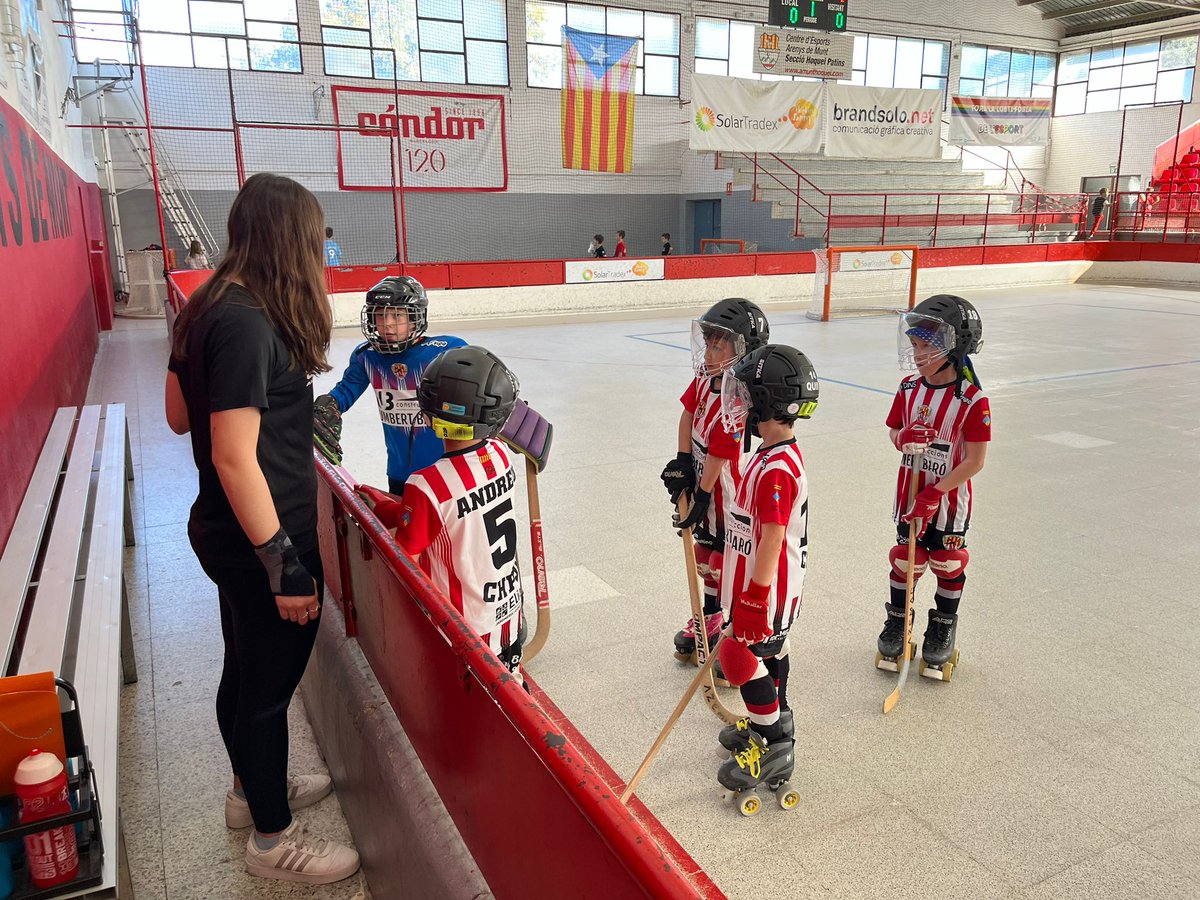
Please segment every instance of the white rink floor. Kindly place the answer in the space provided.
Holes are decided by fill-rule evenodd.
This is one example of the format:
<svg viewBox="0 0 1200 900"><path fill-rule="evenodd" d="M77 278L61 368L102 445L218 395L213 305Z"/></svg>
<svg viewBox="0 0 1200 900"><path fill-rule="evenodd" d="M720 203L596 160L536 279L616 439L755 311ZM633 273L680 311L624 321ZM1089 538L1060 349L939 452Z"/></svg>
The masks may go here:
<svg viewBox="0 0 1200 900"><path fill-rule="evenodd" d="M1195 527L1200 500L1200 293L1154 288L1077 286L975 293L987 339L976 366L992 402L995 441L979 478L969 574L959 629L960 664L950 685L912 677L897 710L885 719L879 709L896 678L873 668L874 641L883 621L892 487L898 458L882 424L898 379L894 319L874 318L815 324L798 311L771 312L773 338L804 349L822 377L821 407L797 432L811 479L809 580L804 614L793 632L790 698L796 717L800 806L787 814L771 804L750 820L717 799L716 721L698 699L685 714L638 793L733 898L1192 898L1200 895L1200 627L1200 540ZM554 622L550 643L529 669L619 773L631 774L692 676L670 652L688 609L682 555L658 473L674 451L679 396L689 379L688 317L448 329L437 324L430 333L451 331L497 352L519 374L523 395L557 427L552 460L540 482ZM360 478L385 485L382 442L371 398L365 397L345 418L346 465ZM344 329L334 339L335 372L318 380L318 389L332 385L359 337ZM176 663L154 638L155 673ZM919 588L918 623L922 630L933 587ZM149 497L145 521L178 522L177 514L153 516L156 500ZM172 630L175 653L192 655L180 628ZM225 896L262 897L242 881ZM211 637L196 627L194 642L208 649ZM169 700L172 687L155 682L154 694ZM167 897L193 895L172 889L168 852ZM156 548L144 544L153 575ZM216 810L203 821L219 829Z"/></svg>

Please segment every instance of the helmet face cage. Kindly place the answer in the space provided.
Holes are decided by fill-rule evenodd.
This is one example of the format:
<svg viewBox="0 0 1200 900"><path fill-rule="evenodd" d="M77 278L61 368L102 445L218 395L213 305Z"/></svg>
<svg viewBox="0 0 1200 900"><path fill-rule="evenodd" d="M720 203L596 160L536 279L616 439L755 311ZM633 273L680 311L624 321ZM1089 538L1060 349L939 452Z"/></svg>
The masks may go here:
<svg viewBox="0 0 1200 900"><path fill-rule="evenodd" d="M710 377L718 375L734 366L748 351L746 338L729 328L699 319L692 321L691 332L691 344L693 368L697 375L703 377Z"/></svg>
<svg viewBox="0 0 1200 900"><path fill-rule="evenodd" d="M360 317L361 330L372 349L382 353L400 353L416 344L425 334L428 322L428 300L423 288L415 279L404 277L387 279L369 292ZM401 312L407 315L408 334L400 339L389 339L383 335L389 329L386 319Z"/></svg>
<svg viewBox="0 0 1200 900"><path fill-rule="evenodd" d="M902 371L918 371L918 363L927 364L946 359L954 360L958 345L956 329L942 319L912 311L900 314L897 337L898 360Z"/></svg>
<svg viewBox="0 0 1200 900"><path fill-rule="evenodd" d="M746 426L753 404L750 388L738 376L732 368L723 373L721 385L721 401L722 423L726 431L734 436L740 434Z"/></svg>

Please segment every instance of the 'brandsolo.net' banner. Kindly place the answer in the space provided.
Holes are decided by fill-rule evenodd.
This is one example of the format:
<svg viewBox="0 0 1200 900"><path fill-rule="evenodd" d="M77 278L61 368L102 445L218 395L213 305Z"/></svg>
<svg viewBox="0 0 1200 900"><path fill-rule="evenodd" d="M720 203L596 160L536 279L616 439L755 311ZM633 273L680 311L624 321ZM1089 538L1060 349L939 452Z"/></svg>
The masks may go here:
<svg viewBox="0 0 1200 900"><path fill-rule="evenodd" d="M966 97L953 96L951 102L950 143L999 146L1030 145L1044 145L1048 143L1052 102L1051 98L1037 99L1021 99Z"/></svg>
<svg viewBox="0 0 1200 900"><path fill-rule="evenodd" d="M940 133L941 92L936 91L800 82L764 82L697 74L692 77L692 120L689 145L693 150L819 154L823 143L825 156L850 158L901 159L940 158Z"/></svg>

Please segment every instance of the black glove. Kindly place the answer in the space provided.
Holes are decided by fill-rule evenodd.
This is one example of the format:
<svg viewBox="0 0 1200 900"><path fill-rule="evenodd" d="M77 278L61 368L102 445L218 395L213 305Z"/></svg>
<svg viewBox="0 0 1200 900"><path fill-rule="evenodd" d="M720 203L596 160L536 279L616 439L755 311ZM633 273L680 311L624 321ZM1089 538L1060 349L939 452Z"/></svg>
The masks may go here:
<svg viewBox="0 0 1200 900"><path fill-rule="evenodd" d="M696 480L694 464L690 453L680 452L675 458L667 464L660 476L670 495L673 504L677 504L680 496L686 492L690 492L694 489Z"/></svg>
<svg viewBox="0 0 1200 900"><path fill-rule="evenodd" d="M342 412L330 394L319 396L314 402L314 443L316 447L327 460L334 465L340 465L342 460L342 450L340 446L340 437L342 425Z"/></svg>
<svg viewBox="0 0 1200 900"><path fill-rule="evenodd" d="M297 552L285 531L281 527L272 538L264 544L255 546L255 552L268 574L272 593L279 596L315 596L315 580L300 560Z"/></svg>
<svg viewBox="0 0 1200 900"><path fill-rule="evenodd" d="M674 527L684 530L695 527L704 521L710 506L712 497L711 492L698 488L693 493L692 503L686 515L681 519L677 514L674 518Z"/></svg>

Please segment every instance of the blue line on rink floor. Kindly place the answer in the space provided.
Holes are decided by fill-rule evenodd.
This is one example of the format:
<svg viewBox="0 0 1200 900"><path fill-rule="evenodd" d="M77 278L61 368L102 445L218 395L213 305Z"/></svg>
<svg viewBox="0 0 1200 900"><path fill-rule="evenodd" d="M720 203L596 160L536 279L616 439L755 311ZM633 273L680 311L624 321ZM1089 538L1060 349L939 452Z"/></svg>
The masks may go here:
<svg viewBox="0 0 1200 900"><path fill-rule="evenodd" d="M1006 387L1097 376L1153 369L1194 365L1200 363L1200 359L1194 359L1176 362L1136 366L1041 377L1016 381L1007 381L997 385L997 387Z"/></svg>
<svg viewBox="0 0 1200 900"><path fill-rule="evenodd" d="M1102 304L1067 303L1062 305L1109 310L1114 310L1129 311L1141 313L1152 313L1191 317L1200 317L1200 313L1140 308L1135 308ZM1167 298L1170 299L1181 300L1181 302L1193 302L1184 300L1181 298Z"/></svg>

